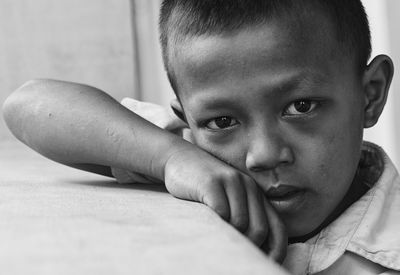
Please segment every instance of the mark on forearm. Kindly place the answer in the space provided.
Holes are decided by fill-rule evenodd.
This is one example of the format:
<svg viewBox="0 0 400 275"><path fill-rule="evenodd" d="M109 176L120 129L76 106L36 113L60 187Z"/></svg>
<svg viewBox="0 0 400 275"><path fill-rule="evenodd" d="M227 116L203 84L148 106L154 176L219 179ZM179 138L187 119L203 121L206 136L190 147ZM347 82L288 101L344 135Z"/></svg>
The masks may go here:
<svg viewBox="0 0 400 275"><path fill-rule="evenodd" d="M112 141L115 143L119 142L120 140L120 135L113 130L114 129L107 128L107 132L106 130L108 136L111 137Z"/></svg>

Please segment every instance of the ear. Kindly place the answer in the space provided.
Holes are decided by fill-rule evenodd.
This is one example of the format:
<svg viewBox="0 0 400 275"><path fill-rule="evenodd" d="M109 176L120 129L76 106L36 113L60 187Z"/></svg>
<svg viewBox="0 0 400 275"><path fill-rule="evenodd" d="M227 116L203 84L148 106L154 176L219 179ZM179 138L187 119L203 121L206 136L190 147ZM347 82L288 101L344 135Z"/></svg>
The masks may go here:
<svg viewBox="0 0 400 275"><path fill-rule="evenodd" d="M184 114L183 108L179 100L175 98L170 103L170 105L172 109L176 116L186 123L188 123L187 122L186 118Z"/></svg>
<svg viewBox="0 0 400 275"><path fill-rule="evenodd" d="M392 60L388 56L384 55L379 55L373 59L367 67L364 73L363 78L363 86L365 102L364 117L364 128L368 128L374 126L377 122L382 112L386 102L389 89L393 76L394 72L394 68Z"/></svg>

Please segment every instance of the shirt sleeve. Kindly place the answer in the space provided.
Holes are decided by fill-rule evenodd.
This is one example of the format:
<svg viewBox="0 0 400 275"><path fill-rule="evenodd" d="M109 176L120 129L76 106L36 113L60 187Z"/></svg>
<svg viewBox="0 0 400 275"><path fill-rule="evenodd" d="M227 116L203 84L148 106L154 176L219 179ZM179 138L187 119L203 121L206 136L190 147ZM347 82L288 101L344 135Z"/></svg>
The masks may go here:
<svg viewBox="0 0 400 275"><path fill-rule="evenodd" d="M153 103L143 102L130 98L124 98L120 103L129 110L133 112L152 123L160 128L164 129L182 137L192 143L192 135L186 123L181 120L171 111L163 107ZM111 169L112 174L119 183L127 184L125 183L161 183L158 180L138 173L118 168L112 168Z"/></svg>

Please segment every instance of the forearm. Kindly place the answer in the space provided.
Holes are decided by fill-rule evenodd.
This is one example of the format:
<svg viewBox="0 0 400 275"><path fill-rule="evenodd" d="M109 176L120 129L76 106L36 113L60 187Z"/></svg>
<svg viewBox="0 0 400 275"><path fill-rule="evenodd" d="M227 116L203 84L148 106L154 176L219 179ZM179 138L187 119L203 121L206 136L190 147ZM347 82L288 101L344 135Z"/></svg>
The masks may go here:
<svg viewBox="0 0 400 275"><path fill-rule="evenodd" d="M27 83L12 94L6 101L3 108L5 121L14 135L20 140L41 154L58 162L73 166L81 164L95 164L122 168L141 173L163 180L163 166L170 150L184 141L173 135L153 125L125 108L107 94L95 88L79 84L48 80L35 80Z"/></svg>

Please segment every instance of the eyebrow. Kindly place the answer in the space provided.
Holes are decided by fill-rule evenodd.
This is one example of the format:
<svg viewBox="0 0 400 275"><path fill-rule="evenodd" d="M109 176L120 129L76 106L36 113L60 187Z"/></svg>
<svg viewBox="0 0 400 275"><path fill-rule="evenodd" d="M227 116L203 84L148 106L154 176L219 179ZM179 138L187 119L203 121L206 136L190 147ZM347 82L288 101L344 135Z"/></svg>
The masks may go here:
<svg viewBox="0 0 400 275"><path fill-rule="evenodd" d="M281 80L275 85L270 85L272 86L271 91L271 93L275 93L290 92L294 90L298 91L298 88L302 88L306 87L306 88L314 86L322 85L322 84L327 82L327 76L324 75L318 72L314 72L312 73L303 73L289 77L285 79Z"/></svg>
<svg viewBox="0 0 400 275"><path fill-rule="evenodd" d="M294 75L287 77L282 78L275 82L271 84L265 85L260 89L269 91L264 97L269 98L283 97L295 91L300 93L303 90L308 87L321 85L326 80L325 76L319 73L306 74L305 72L300 74ZM233 106L239 105L238 100L229 97L225 97L221 98L216 91L211 91L208 93L206 93L196 98L197 105L202 106L205 110L223 108L228 105Z"/></svg>

